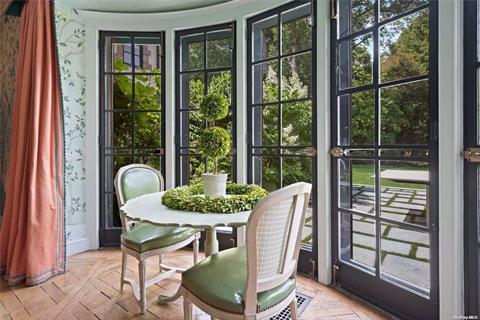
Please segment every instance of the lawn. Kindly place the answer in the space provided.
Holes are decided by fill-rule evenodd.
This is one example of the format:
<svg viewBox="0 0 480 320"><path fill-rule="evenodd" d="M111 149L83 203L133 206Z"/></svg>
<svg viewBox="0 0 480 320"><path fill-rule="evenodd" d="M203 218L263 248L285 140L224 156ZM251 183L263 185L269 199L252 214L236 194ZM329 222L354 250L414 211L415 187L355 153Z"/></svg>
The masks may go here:
<svg viewBox="0 0 480 320"><path fill-rule="evenodd" d="M374 174L374 164L362 164L354 163L352 172L353 178L353 184L368 185L374 185L374 178L372 177ZM397 182L387 179L381 179L381 187L394 187L405 188L422 189L426 189L426 186L424 184L412 183L403 183ZM402 165L382 165L381 170L393 169L406 170L428 170L428 166Z"/></svg>

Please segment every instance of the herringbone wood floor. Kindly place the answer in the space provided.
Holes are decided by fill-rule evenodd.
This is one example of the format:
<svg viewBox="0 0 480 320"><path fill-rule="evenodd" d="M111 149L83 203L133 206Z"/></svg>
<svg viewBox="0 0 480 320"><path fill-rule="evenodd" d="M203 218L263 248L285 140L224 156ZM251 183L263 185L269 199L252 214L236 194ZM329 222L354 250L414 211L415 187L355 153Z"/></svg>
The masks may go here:
<svg viewBox="0 0 480 320"><path fill-rule="evenodd" d="M131 319L183 319L182 300L180 299L168 305L159 306L155 302L158 294L173 294L178 286L180 277L164 281L149 288L147 294L149 306L145 315L138 314L138 308L129 286L125 288L124 292L119 292L119 286L121 259L120 249L113 250L100 250L83 253L68 258L68 272L36 287L26 287L22 286L8 287L0 281L0 319L34 319L91 320L106 319L110 320ZM298 291L314 297L300 319L383 319L384 317L373 309L346 296L333 289L323 286L316 282L305 277L299 277ZM166 257L166 262L172 265L187 267L191 264L192 258L191 251L183 250ZM158 259L150 258L147 269L152 275L158 268ZM137 266L134 258L129 258L128 268L130 273L135 272ZM210 319L204 314L195 310L198 319Z"/></svg>

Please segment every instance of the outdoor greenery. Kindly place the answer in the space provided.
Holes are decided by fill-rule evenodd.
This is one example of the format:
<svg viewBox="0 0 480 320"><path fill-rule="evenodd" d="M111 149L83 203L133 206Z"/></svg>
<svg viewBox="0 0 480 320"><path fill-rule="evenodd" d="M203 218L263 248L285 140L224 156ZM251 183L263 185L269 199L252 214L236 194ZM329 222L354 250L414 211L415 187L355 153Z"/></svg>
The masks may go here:
<svg viewBox="0 0 480 320"><path fill-rule="evenodd" d="M297 101L312 96L312 58L309 51L281 59L281 68L276 60L254 65L252 95L255 103L285 101L253 108L253 146L260 146L264 155L276 152L271 146L303 147L312 145L312 106L309 100ZM380 82L387 82L417 76L427 75L429 71L429 9L399 19L380 28L379 36L380 53L379 60ZM429 140L429 84L427 79L403 85L386 87L379 92L380 106L379 132L381 144L427 144ZM193 72L181 75L181 85L186 94L182 95L181 108L188 108L188 132L186 137L181 137L182 146L190 148L193 155L189 156L190 178L199 177L205 170L205 164L211 172L214 160L206 161L200 154L201 135L207 125L201 112L203 100L205 109L218 96L224 96L229 107L227 116L221 120L215 120L215 126L226 130L232 135L232 75L230 71L209 72L205 80L203 72ZM149 148L159 148L161 135L160 74L149 76L135 76L135 109L153 109L159 112L136 113L135 145ZM359 146L375 144L375 128L374 91L367 90L340 97L339 112L349 112L351 119L348 127L340 129L343 143ZM373 43L372 36L358 36L339 45L339 71L348 71L339 75L339 82L347 88L373 83ZM202 70L205 58L209 67L231 66L232 38L217 38L207 41L207 55L204 51L203 42L192 42L187 44L188 54L187 61L182 61L182 68ZM297 52L311 47L311 31L308 15L290 20L283 19L281 54ZM290 150L284 150L282 167L283 186L298 181L312 181L312 159L307 157L289 157ZM254 48L254 59L259 60L278 56L278 29L273 23L253 30L253 37L260 40L261 48ZM353 18L345 33L361 30L373 24L373 1L352 1ZM113 75L114 109L132 109L131 75ZM131 113L115 113L113 123L115 129L114 146L127 147L133 144ZM261 157L262 185L270 191L279 187L279 157ZM418 0L383 1L379 12L383 20L426 2ZM367 184L372 182L368 172L357 166L354 170L354 181ZM231 173L231 157L227 156L218 160L218 171ZM115 70L122 71L129 67L120 60L115 60ZM397 167L410 169L400 163ZM385 182L396 187L394 182ZM409 151L405 150L403 155L408 155ZM209 98L204 100L205 93Z"/></svg>
<svg viewBox="0 0 480 320"><path fill-rule="evenodd" d="M269 194L266 190L256 185L227 183L227 197L218 197L212 198L203 196L203 184L192 184L188 186L179 187L166 191L162 197L162 203L170 209L192 211L206 213L234 213L244 211L252 210L259 201Z"/></svg>

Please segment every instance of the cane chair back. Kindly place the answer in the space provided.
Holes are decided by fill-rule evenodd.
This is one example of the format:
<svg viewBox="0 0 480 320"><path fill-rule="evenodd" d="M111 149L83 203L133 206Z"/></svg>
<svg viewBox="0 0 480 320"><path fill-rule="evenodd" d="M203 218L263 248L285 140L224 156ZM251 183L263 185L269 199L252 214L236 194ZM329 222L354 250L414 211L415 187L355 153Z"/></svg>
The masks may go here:
<svg viewBox="0 0 480 320"><path fill-rule="evenodd" d="M245 295L245 309L248 315L257 312L257 293L272 289L280 285L289 279L295 276L300 246L301 235L311 192L311 184L300 182L286 187L272 193L257 205L250 216L247 226L247 265L248 271Z"/></svg>

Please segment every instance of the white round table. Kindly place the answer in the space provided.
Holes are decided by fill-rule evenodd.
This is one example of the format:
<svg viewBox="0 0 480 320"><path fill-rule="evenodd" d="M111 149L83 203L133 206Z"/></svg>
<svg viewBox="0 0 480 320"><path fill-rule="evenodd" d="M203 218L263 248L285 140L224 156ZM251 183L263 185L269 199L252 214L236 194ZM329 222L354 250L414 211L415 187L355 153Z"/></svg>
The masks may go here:
<svg viewBox="0 0 480 320"><path fill-rule="evenodd" d="M207 213L203 213L170 209L163 205L161 199L164 192L158 192L144 195L127 201L125 205L119 209L125 213L127 218L136 221L147 222L156 225L162 226L191 227L206 230L205 251L205 255L209 256L214 253L218 252L218 241L216 235L216 227L241 227L246 225L251 211L247 211L229 214Z"/></svg>

